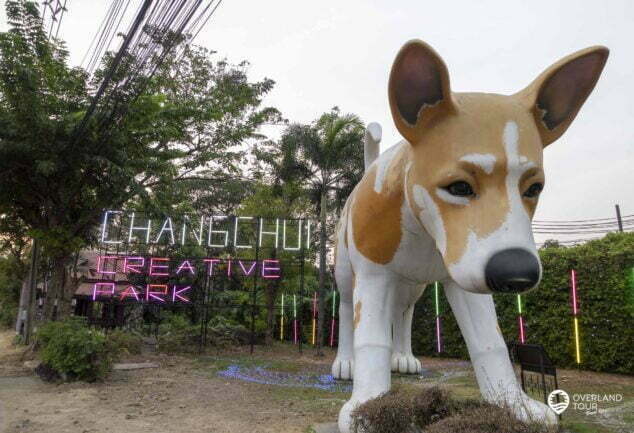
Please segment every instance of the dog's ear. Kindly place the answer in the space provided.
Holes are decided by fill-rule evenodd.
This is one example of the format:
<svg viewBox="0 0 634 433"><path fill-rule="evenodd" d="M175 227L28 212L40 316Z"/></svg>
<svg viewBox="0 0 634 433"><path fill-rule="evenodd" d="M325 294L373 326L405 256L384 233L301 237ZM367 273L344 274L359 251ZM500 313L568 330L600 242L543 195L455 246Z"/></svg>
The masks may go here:
<svg viewBox="0 0 634 433"><path fill-rule="evenodd" d="M594 87L600 76L609 54L607 47L597 46L581 50L560 60L545 71L532 83L518 95L527 106L533 115L543 142L544 147L556 140L566 131Z"/></svg>
<svg viewBox="0 0 634 433"><path fill-rule="evenodd" d="M413 40L406 43L401 49L397 55L390 73L388 91L389 100L393 118L398 130L410 143L415 144L422 128L440 116L451 112L455 109L451 97L448 71L446 65L437 53L427 44L419 40Z"/></svg>

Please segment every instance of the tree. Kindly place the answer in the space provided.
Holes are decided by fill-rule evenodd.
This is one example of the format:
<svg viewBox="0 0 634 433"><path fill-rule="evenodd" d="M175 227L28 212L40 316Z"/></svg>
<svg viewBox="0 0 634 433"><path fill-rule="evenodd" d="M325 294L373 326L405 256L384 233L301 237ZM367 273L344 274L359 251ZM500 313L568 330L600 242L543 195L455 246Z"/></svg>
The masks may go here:
<svg viewBox="0 0 634 433"><path fill-rule="evenodd" d="M92 93L112 57L107 57L102 67L91 81L84 70L67 66L68 55L62 42L48 40L43 29L36 3L22 0L11 0L6 3L10 31L0 33L0 211L19 218L41 245L53 271L43 311L47 320L53 316L53 304L58 301L61 315L68 313L72 291L67 274L74 252L94 241L95 230L104 209L122 207L132 201L162 207L174 202L184 203L187 195L212 183L221 181L237 171L244 154L235 148L256 136L260 124L277 121L279 114L274 108L260 108L261 100L273 87L273 81L268 79L253 83L248 81L244 63L234 67L225 61L213 62L209 51L199 48L186 49L180 59L170 58L163 62L152 80L147 80L140 94L126 99L130 103L121 108L125 114L113 126L99 104L96 115L84 122L84 116L94 97ZM125 80L132 69L124 69L111 82L112 87Z"/></svg>
<svg viewBox="0 0 634 433"><path fill-rule="evenodd" d="M327 256L329 237L333 230L328 227L335 218L328 218L329 209L336 214L340 211L347 196L363 175L363 144L364 126L359 118L352 114L341 114L338 108L334 107L329 113L325 113L310 125L292 124L284 132L278 144L278 152L268 156L268 160L282 181L300 185L319 213L319 311L320 325L318 329L318 343L320 350L324 343L325 291L327 267Z"/></svg>
<svg viewBox="0 0 634 433"><path fill-rule="evenodd" d="M274 219L288 217L301 218L307 216L310 204L294 183L281 183L281 179L275 177L275 171L265 177L270 183L258 182L253 189L253 193L242 202L240 209L242 214ZM268 345L273 339L275 324L275 302L282 282L278 279L263 281L266 307L266 320L265 341ZM297 258L296 253L274 250L275 256L271 257L284 261L290 261ZM297 267L284 270L284 279L288 281L294 281L298 272Z"/></svg>

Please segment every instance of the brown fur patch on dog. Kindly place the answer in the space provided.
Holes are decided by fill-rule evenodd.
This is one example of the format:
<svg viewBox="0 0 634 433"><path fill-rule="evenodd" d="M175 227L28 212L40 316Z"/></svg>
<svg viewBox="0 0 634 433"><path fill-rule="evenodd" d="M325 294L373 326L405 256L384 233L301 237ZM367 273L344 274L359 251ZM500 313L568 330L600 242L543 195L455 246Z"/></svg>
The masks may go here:
<svg viewBox="0 0 634 433"><path fill-rule="evenodd" d="M377 193L374 188L377 171L377 164L373 165L358 185L353 194L352 215L352 234L356 248L362 255L374 263L387 264L392 260L401 241L401 209L404 198L402 184L403 169L406 163L410 146L405 143L396 152L387 168L382 184L381 192Z"/></svg>

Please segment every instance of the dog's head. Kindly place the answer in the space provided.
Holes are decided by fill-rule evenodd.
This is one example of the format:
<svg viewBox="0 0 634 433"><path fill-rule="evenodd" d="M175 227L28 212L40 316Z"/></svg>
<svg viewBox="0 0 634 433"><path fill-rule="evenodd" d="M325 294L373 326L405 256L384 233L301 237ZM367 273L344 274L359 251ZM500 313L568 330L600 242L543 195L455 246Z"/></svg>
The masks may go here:
<svg viewBox="0 0 634 433"><path fill-rule="evenodd" d="M477 93L451 93L447 67L433 49L421 41L410 41L398 53L391 72L389 84L389 100L394 121L401 134L411 145L411 162L407 168L406 189L409 205L423 226L434 239L451 277L465 290L482 293L497 292L520 292L536 287L541 276L541 267L532 234L531 221L545 181L542 160L543 148L561 136L571 123L597 82L608 56L608 50L603 47L588 48L563 59L549 68L524 90L511 96Z"/></svg>

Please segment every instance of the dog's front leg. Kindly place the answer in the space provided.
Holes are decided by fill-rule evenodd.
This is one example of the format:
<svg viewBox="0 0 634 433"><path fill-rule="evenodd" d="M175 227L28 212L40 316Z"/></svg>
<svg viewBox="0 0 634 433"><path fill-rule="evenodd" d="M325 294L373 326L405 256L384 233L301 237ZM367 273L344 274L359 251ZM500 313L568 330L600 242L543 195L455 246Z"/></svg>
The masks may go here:
<svg viewBox="0 0 634 433"><path fill-rule="evenodd" d="M338 424L341 433L348 433L350 429L350 415L356 406L389 390L391 381L390 371L391 359L391 323L396 282L389 274L381 272L365 273L361 272L357 274L353 300L354 317L353 321L354 333L354 373L353 392L351 398L342 408L339 415Z"/></svg>
<svg viewBox="0 0 634 433"><path fill-rule="evenodd" d="M449 281L444 284L446 296L450 304L464 338L466 342L481 394L486 401L499 405L509 407L519 419L556 423L557 419L554 413L545 405L527 396L521 389L510 361L507 348L500 331L497 320L494 303L491 295L476 294L465 291L453 282Z"/></svg>

